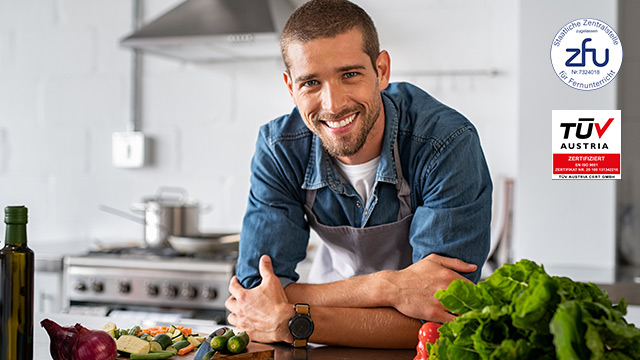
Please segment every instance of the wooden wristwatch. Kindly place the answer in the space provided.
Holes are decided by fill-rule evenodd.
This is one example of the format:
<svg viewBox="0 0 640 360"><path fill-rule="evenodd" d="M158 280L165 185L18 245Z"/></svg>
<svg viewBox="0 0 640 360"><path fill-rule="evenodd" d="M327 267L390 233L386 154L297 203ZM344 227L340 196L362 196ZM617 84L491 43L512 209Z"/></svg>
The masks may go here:
<svg viewBox="0 0 640 360"><path fill-rule="evenodd" d="M294 305L295 314L289 321L289 329L293 339L292 345L295 347L306 347L309 338L313 332L314 328L313 322L310 316L310 304L298 303Z"/></svg>

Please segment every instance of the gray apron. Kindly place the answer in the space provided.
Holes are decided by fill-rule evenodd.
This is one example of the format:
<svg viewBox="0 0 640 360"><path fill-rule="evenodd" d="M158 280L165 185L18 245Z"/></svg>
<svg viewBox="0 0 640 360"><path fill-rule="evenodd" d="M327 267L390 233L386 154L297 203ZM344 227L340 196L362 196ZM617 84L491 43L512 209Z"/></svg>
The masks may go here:
<svg viewBox="0 0 640 360"><path fill-rule="evenodd" d="M314 258L309 274L308 283L322 283L346 279L354 276L367 274L383 270L396 270L404 268L412 263L412 248L409 242L409 232L412 218L410 188L403 176L396 143L394 154L397 176L396 188L400 205L397 220L391 223L371 227L359 228L348 226L329 226L319 223L312 210L316 195L316 190L308 190L306 196L305 212L310 226L319 236L322 242Z"/></svg>

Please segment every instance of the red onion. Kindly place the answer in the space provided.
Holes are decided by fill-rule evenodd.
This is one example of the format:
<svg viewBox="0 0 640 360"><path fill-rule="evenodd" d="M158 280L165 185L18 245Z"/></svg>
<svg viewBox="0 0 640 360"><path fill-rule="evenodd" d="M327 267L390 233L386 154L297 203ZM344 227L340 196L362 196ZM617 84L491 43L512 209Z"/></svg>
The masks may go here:
<svg viewBox="0 0 640 360"><path fill-rule="evenodd" d="M51 340L50 347L50 354L54 360L114 360L117 356L117 350L116 343L112 336L105 332L100 330L90 330L77 323L74 327L63 327L48 319L41 320L41 326L45 328Z"/></svg>

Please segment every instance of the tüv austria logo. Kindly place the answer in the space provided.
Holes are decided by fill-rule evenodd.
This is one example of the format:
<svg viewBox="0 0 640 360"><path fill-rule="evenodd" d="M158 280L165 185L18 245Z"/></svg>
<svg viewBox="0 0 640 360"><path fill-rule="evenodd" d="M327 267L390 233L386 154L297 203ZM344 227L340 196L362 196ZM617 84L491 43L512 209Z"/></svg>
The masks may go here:
<svg viewBox="0 0 640 360"><path fill-rule="evenodd" d="M621 179L621 110L552 110L552 158L553 166L552 179L585 179L589 180L604 179Z"/></svg>
<svg viewBox="0 0 640 360"><path fill-rule="evenodd" d="M576 89L588 91L598 89L610 83L618 73L622 62L622 45L617 33L606 23L596 19L584 18L575 20L562 27L554 37L551 48L551 62L558 77L566 84Z"/></svg>

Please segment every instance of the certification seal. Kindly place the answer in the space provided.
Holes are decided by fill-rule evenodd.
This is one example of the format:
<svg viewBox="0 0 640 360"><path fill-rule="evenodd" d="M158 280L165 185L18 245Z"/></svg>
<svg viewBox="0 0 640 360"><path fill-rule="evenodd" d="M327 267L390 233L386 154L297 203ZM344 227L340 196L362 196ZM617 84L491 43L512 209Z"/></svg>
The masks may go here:
<svg viewBox="0 0 640 360"><path fill-rule="evenodd" d="M617 33L606 23L596 19L584 18L575 20L563 26L553 39L550 53L552 65L557 75L564 83L573 88L586 91L599 89L612 81L618 73L622 63L622 45Z"/></svg>

